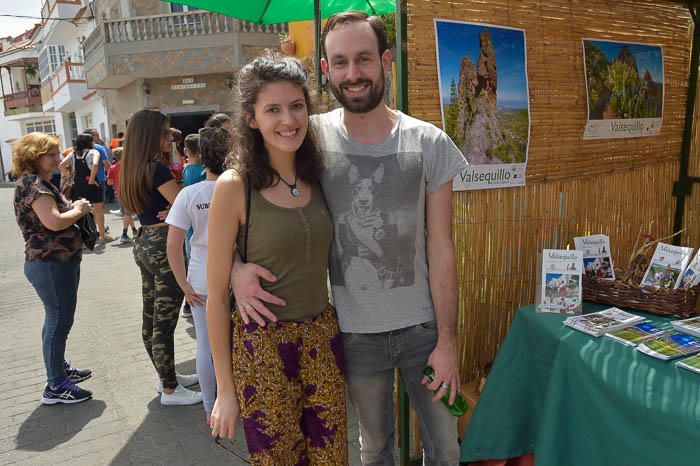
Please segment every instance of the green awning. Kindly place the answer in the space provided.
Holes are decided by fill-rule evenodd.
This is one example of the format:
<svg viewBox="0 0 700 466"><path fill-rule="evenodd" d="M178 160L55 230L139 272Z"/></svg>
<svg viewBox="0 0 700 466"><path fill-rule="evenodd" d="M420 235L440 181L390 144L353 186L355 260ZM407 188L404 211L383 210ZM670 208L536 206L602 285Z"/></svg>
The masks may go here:
<svg viewBox="0 0 700 466"><path fill-rule="evenodd" d="M270 24L314 19L314 0L174 0L170 3L177 3L220 13L228 16L261 24ZM395 13L395 0L320 0L321 18L327 18L336 13L352 9L363 11L371 15L390 14Z"/></svg>

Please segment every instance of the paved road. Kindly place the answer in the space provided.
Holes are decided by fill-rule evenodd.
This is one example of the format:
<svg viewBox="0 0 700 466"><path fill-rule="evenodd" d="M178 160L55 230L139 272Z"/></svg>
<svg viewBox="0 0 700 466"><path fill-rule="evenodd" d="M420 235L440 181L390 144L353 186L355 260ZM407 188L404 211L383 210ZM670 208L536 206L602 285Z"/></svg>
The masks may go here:
<svg viewBox="0 0 700 466"><path fill-rule="evenodd" d="M23 274L24 244L16 224L12 207L12 189L0 187L0 365L3 369L5 382L0 395L0 464L68 464L91 465L166 464L170 465L247 464L241 460L215 446L207 429L202 405L187 407L162 407L156 394L157 377L144 349L140 335L141 313L139 273L133 261L130 245L109 244L85 255L81 266L81 280L75 323L68 341L67 355L77 366L92 368L94 376L81 384L94 392L94 399L77 405L44 406L38 402L46 380L39 340L44 308ZM176 334L176 358L178 372L194 373L195 341L194 327L191 321L180 319ZM349 423L349 441L352 465L359 465L357 422L351 417ZM247 456L242 434L231 447L242 456ZM109 214L107 221L114 233L121 231L121 220Z"/></svg>

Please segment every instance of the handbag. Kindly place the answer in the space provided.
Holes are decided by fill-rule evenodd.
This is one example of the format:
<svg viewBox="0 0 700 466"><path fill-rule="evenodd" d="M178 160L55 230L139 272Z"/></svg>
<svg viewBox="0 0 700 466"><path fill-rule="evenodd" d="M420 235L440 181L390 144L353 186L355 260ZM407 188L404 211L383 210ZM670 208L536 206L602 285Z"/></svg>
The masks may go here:
<svg viewBox="0 0 700 466"><path fill-rule="evenodd" d="M94 250L98 234L97 228L94 216L90 211L79 219L78 219L74 225L79 229L83 244L90 250Z"/></svg>

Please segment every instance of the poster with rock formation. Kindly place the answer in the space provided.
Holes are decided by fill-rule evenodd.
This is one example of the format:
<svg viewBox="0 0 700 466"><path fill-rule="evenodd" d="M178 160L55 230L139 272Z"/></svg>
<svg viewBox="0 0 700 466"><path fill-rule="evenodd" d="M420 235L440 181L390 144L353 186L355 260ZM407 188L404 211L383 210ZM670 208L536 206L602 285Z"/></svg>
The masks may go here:
<svg viewBox="0 0 700 466"><path fill-rule="evenodd" d="M454 190L469 190L520 186L524 185L528 151L530 123L525 34L523 30L483 24L435 19L435 25L439 83L443 128L463 153L470 165L454 179Z"/></svg>
<svg viewBox="0 0 700 466"><path fill-rule="evenodd" d="M660 133L663 113L663 59L661 46L588 39L583 39L584 60L588 110L588 119L584 133L584 139L616 138L638 137L656 135Z"/></svg>

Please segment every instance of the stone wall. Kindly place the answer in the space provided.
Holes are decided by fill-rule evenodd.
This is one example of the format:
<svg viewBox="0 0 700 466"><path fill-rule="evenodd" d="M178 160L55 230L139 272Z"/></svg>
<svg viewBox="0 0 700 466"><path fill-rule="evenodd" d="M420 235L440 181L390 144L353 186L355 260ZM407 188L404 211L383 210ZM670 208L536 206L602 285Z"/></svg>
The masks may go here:
<svg viewBox="0 0 700 466"><path fill-rule="evenodd" d="M111 130L115 124L117 131L124 131L128 120L133 113L144 108L153 108L168 113L187 113L207 111L220 111L232 114L236 107L235 88L229 89L226 80L231 75L227 73L219 73L195 76L186 74L178 77L154 79L139 79L118 90L109 90L103 91Z"/></svg>
<svg viewBox="0 0 700 466"><path fill-rule="evenodd" d="M176 78L148 79L144 80L144 84L149 88L150 92L146 97L147 106L159 108L165 112L183 113L207 110L228 112L232 112L235 107L235 89L229 89L226 82L227 77L233 78L232 74L224 73L211 74L194 76L185 74Z"/></svg>
<svg viewBox="0 0 700 466"><path fill-rule="evenodd" d="M139 16L154 15L166 13L170 12L169 4L158 0L131 0L131 7L133 12L134 12L133 16Z"/></svg>
<svg viewBox="0 0 700 466"><path fill-rule="evenodd" d="M107 110L110 132L115 125L117 132L126 130L126 123L132 114L145 107L145 100L143 97L143 91L141 85L142 80L136 80L118 90L108 90L104 91L104 99Z"/></svg>

